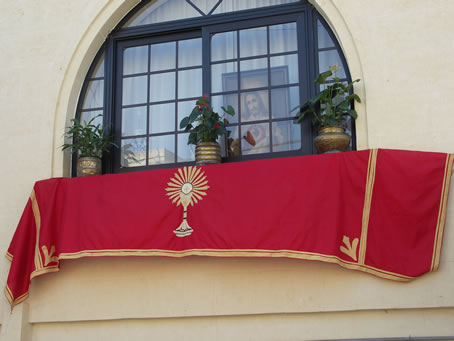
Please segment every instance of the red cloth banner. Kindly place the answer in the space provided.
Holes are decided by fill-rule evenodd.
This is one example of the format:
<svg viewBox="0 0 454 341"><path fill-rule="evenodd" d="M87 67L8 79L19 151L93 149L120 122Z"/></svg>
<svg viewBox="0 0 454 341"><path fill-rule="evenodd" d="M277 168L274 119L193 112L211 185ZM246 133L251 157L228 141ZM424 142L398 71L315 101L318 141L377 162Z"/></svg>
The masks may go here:
<svg viewBox="0 0 454 341"><path fill-rule="evenodd" d="M438 268L444 227L449 186L454 158L451 154L386 150L379 149L344 153L272 159L196 167L186 167L132 173L69 179L61 178L38 181L34 187L6 256L12 261L5 293L12 306L27 298L31 278L59 270L60 260L100 256L151 256L284 257L329 262L389 279L406 281Z"/></svg>

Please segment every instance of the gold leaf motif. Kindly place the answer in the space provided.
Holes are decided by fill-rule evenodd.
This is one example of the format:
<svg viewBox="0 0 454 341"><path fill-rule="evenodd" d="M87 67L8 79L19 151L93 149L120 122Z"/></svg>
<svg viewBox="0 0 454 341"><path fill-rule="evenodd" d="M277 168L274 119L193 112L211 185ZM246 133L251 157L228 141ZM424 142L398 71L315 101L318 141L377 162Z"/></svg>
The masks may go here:
<svg viewBox="0 0 454 341"><path fill-rule="evenodd" d="M53 256L56 250L54 244L51 248L50 255L47 248L45 245L41 247L45 258L44 266L47 266L49 263L54 262L58 262L59 259L58 256Z"/></svg>
<svg viewBox="0 0 454 341"><path fill-rule="evenodd" d="M341 245L340 247L340 251L347 255L356 261L357 261L357 248L359 241L359 239L357 238L353 239L353 243L351 245L350 240L350 238L346 236L343 236L343 243L344 243L346 247L345 247Z"/></svg>

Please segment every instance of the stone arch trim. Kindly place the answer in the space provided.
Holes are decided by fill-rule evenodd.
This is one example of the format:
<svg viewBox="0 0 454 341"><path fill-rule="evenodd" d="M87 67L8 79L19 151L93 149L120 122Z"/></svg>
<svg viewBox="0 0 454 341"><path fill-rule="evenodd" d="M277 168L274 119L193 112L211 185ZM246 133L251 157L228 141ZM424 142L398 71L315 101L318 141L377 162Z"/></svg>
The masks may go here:
<svg viewBox="0 0 454 341"><path fill-rule="evenodd" d="M349 68L352 79L361 79L361 82L355 84L355 91L360 97L363 103L355 104L355 108L358 113L358 118L356 122L356 132L357 150L368 149L368 131L367 120L366 103L365 80L360 56L354 40L354 36L340 10L333 0L308 0L313 5L328 24L335 35L345 57Z"/></svg>
<svg viewBox="0 0 454 341"><path fill-rule="evenodd" d="M67 152L63 153L59 147L64 143L62 135L66 126L70 125L70 120L74 117L78 100L83 83L89 68L97 53L106 39L108 35L118 24L123 17L139 4L140 0L114 0L106 1L102 0L105 4L86 28L84 33L81 37L79 43L73 52L62 82L58 96L54 118L51 175L53 177L70 176L71 158Z"/></svg>

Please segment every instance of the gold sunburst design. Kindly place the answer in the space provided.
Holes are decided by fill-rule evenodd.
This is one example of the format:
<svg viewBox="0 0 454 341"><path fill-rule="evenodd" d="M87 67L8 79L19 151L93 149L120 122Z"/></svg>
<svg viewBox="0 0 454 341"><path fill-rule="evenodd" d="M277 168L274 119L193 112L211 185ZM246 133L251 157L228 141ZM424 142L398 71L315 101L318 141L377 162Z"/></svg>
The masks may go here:
<svg viewBox="0 0 454 341"><path fill-rule="evenodd" d="M166 193L172 201L172 203L176 203L177 207L181 204L183 208L183 220L179 227L173 231L179 237L189 236L194 231L187 222L187 209L190 203L192 207L193 205L198 203L206 194L205 190L209 189L208 182L204 173L201 168L193 167L187 167L179 168L177 173L175 173L173 178L171 178L167 185L170 186L165 189L168 193Z"/></svg>

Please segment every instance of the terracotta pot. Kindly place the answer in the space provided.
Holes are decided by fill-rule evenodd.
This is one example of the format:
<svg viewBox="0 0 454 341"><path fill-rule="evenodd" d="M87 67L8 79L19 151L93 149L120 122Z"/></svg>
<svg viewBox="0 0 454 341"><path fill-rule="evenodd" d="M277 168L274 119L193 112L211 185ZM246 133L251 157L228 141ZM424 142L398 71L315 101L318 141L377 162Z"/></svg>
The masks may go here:
<svg viewBox="0 0 454 341"><path fill-rule="evenodd" d="M314 140L314 144L319 154L343 152L347 150L349 146L350 142L350 136L345 133L345 128L336 126L332 127L324 127L320 129L318 135Z"/></svg>
<svg viewBox="0 0 454 341"><path fill-rule="evenodd" d="M77 162L77 176L79 177L83 176L100 175L102 174L102 166L101 159L96 157L79 157L79 158Z"/></svg>
<svg viewBox="0 0 454 341"><path fill-rule="evenodd" d="M201 165L216 164L221 163L221 152L220 145L216 142L202 142L196 145L195 156L196 165Z"/></svg>

